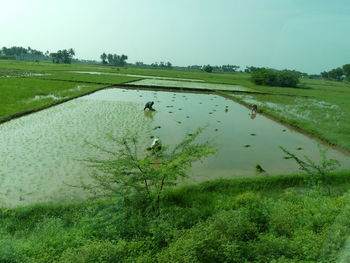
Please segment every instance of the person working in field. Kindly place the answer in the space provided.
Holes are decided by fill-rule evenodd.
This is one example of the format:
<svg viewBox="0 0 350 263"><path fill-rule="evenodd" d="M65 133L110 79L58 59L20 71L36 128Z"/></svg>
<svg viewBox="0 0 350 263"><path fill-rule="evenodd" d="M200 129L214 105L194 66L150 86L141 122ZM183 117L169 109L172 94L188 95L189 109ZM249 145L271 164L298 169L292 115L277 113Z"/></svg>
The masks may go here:
<svg viewBox="0 0 350 263"><path fill-rule="evenodd" d="M145 111L147 109L151 111L155 111L154 107L153 109L154 102L152 101L150 101L146 103L144 109Z"/></svg>

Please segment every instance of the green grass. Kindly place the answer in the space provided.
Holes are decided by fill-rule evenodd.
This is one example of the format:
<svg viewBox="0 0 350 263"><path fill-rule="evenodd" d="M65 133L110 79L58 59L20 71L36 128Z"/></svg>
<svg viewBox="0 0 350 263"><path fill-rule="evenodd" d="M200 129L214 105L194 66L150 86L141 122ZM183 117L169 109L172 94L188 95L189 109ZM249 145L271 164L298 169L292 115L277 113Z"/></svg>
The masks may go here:
<svg viewBox="0 0 350 263"><path fill-rule="evenodd" d="M59 101L95 90L102 87L101 85L91 84L81 84L56 81L50 81L22 78L5 78L0 80L0 90L1 94L0 99L0 121L5 119L13 115L26 111L35 110ZM57 99L47 96L52 95L57 97Z"/></svg>
<svg viewBox="0 0 350 263"><path fill-rule="evenodd" d="M55 73L51 76L53 80L43 79L49 76L37 77L6 77L0 78L0 122L6 120L12 116L23 113L24 112L37 110L61 101L76 97L102 88L107 85L123 83L138 79L122 76L95 76L87 74L72 74L61 72L63 73ZM102 82L102 86L98 84Z"/></svg>
<svg viewBox="0 0 350 263"><path fill-rule="evenodd" d="M347 219L350 213L348 190L350 185L350 173L341 172L328 176L328 181L331 185L331 195L305 188L304 175L288 176L264 177L231 180L218 180L175 189L165 194L160 215L156 215L131 207L127 208L118 200L110 200L60 205L46 205L0 210L0 262L95 262L243 262L336 262L349 233L350 227Z"/></svg>
<svg viewBox="0 0 350 263"><path fill-rule="evenodd" d="M289 123L297 126L316 135L321 138L325 139L334 144L350 149L350 121L350 106L348 102L350 101L350 85L346 83L342 83L329 81L314 80L304 79L301 84L310 89L300 89L263 87L259 87L258 90L274 93L270 95L261 95L255 94L247 96L233 96L246 102L257 104L261 110ZM282 96L281 94L295 95L295 97Z"/></svg>
<svg viewBox="0 0 350 263"><path fill-rule="evenodd" d="M125 83L126 82L139 80L141 78L122 76L105 75L91 74L76 73L70 72L59 72L55 71L55 72L50 73L50 75L39 76L34 78L50 80L62 80L74 82L79 82L94 83L106 85Z"/></svg>

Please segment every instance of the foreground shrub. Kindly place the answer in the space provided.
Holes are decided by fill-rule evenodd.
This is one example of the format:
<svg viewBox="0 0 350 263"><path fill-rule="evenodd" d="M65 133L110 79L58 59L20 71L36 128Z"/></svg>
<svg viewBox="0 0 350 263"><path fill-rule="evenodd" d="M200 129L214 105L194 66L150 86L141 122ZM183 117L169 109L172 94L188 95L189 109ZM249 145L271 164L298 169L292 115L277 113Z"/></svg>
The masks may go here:
<svg viewBox="0 0 350 263"><path fill-rule="evenodd" d="M130 262L136 262L140 254L144 254L141 258L148 259L146 251L147 246L142 242L130 242L120 241L116 243L113 243L109 241L95 241L80 247L68 249L62 255L59 263L107 263ZM146 262L145 260L142 262Z"/></svg>
<svg viewBox="0 0 350 263"><path fill-rule="evenodd" d="M159 145L156 149L149 148L149 153L145 153L146 147L139 143L137 135L129 135L125 137L113 139L117 149L113 151L96 146L94 146L110 156L106 159L102 160L90 159L86 160L95 170L92 176L95 181L94 185L84 185L89 190L96 191L105 196L122 197L126 206L138 206L141 204L140 208L152 210L159 214L160 202L164 194L165 189L175 186L179 180L188 177L188 171L191 167L192 163L203 159L209 155L216 153L216 149L212 148L209 142L197 143L195 141L203 129L199 128L193 133L188 135L179 143L171 147Z"/></svg>

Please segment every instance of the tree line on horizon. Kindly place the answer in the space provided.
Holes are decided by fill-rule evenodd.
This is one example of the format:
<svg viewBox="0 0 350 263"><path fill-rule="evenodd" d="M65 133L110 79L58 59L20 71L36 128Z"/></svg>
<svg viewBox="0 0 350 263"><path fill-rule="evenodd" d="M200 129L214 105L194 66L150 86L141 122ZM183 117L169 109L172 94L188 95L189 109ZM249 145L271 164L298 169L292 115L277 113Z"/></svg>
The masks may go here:
<svg viewBox="0 0 350 263"><path fill-rule="evenodd" d="M329 71L327 71L321 72L321 77L328 80L343 81L343 80L350 81L350 64L346 64L341 67L338 67Z"/></svg>
<svg viewBox="0 0 350 263"><path fill-rule="evenodd" d="M49 58L49 51L44 52L28 47L27 48L16 46L10 47L8 48L4 46L0 50L0 58L3 59L25 60L48 60Z"/></svg>
<svg viewBox="0 0 350 263"><path fill-rule="evenodd" d="M124 54L121 55L106 53L105 52L100 56L102 64L122 67L127 65L139 67L163 69L169 69L176 68L183 69L198 70L210 73L211 72L242 72L254 74L254 73L263 69L271 70L268 68L261 68L253 66L248 66L243 70L239 70L241 66L226 64L228 65L215 66L209 65L190 65L186 67L180 66L174 66L169 62L155 62L148 64L139 61L134 63L127 63L128 56ZM85 63L99 63L98 61L94 60L73 59L75 52L73 48L60 50L51 53L48 51L45 52L28 47L13 46L8 48L4 46L0 50L0 59L15 60L42 61L47 61L51 59L53 63L62 63L69 64L75 61ZM309 74L294 70L283 70L283 72L287 72L295 74L298 78L303 77L316 78L320 78L328 80L343 81L350 81L350 64L347 64L333 69L329 71L325 71L318 74Z"/></svg>

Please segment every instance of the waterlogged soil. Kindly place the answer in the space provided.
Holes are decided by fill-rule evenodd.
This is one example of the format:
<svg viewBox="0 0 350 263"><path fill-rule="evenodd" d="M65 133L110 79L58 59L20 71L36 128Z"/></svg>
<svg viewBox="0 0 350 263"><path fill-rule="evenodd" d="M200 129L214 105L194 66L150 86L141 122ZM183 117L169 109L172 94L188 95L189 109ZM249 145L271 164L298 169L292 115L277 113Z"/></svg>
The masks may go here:
<svg viewBox="0 0 350 263"><path fill-rule="evenodd" d="M170 80L154 79L144 79L142 80L136 81L128 83L128 85L145 86L149 86L170 87L178 88L197 89L211 90L232 91L257 92L255 90L248 88L236 85L219 84L209 83L198 83L183 81L179 82L179 81Z"/></svg>
<svg viewBox="0 0 350 263"><path fill-rule="evenodd" d="M122 76L135 77L148 79L167 80L185 81L198 82L203 82L203 80L197 79L192 79L178 78L164 77L154 76L144 75L132 74L114 73L104 72L86 71L71 71L74 73L88 74L97 75L111 75Z"/></svg>
<svg viewBox="0 0 350 263"><path fill-rule="evenodd" d="M140 111L141 103L127 102L99 101L81 98L71 101L0 125L0 158L1 162L0 171L0 205L11 206L25 205L44 202L69 201L84 198L87 193L83 191L81 187L74 187L90 183L88 163L82 160L88 158L105 158L104 154L91 144L93 144L110 149L112 144L109 136L118 137L124 134L129 130L138 131L143 134L145 139L150 126L150 120L144 117L143 111Z"/></svg>
<svg viewBox="0 0 350 263"><path fill-rule="evenodd" d="M287 159L279 147L282 146L300 157L307 156L316 162L320 160L319 148L324 146L310 138L258 114L253 114L245 107L230 100L216 95L185 92L173 92L123 89L114 88L100 91L40 112L5 123L0 126L0 158L3 163L0 168L1 202L7 206L12 206L36 203L84 198L86 193L79 187L73 187L89 181L90 169L82 159L90 158L106 158L103 153L90 144L95 144L112 150L114 145L109 136L118 137L131 131L138 131L142 138L140 145L143 150L151 144L153 136L160 138L161 142L170 146L180 142L185 135L193 132L199 127L206 127L197 141L211 140L219 150L217 154L194 164L190 172L190 178L183 183L199 182L213 179L282 174L298 172L298 168L293 160ZM341 164L341 169L350 169L350 158L328 147L327 157L339 160ZM154 101L155 111L142 111L146 101ZM257 164L267 172L259 173L256 168Z"/></svg>
<svg viewBox="0 0 350 263"><path fill-rule="evenodd" d="M157 91L108 89L91 94L87 97L94 100L131 101L142 103L148 101L154 101L156 111L145 111L144 116L152 121L153 135L160 138L163 144L173 145L180 141L184 135L192 132L199 127L206 127L199 139L203 141L210 140L218 147L219 153L195 164L191 172L190 182L198 182L223 177L230 178L234 177L255 176L259 174L256 170L257 163L270 175L285 174L299 172L298 167L294 161L287 158L280 148L280 145L300 157L307 156L316 162L320 162L320 148L326 147L313 139L284 126L258 114L252 114L250 110L239 104L220 96L209 94L171 92ZM350 157L328 147L327 156L340 161L342 169L350 169Z"/></svg>

